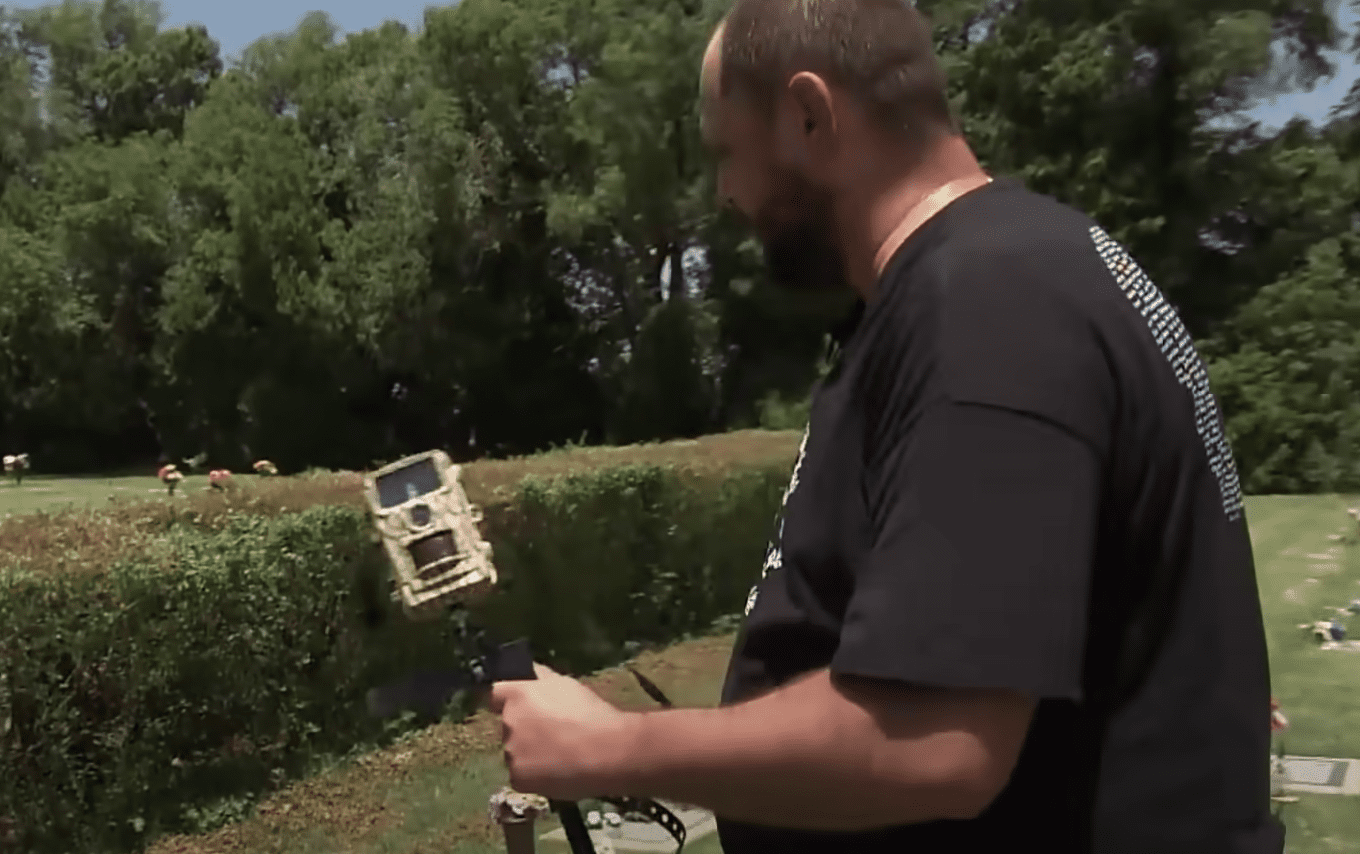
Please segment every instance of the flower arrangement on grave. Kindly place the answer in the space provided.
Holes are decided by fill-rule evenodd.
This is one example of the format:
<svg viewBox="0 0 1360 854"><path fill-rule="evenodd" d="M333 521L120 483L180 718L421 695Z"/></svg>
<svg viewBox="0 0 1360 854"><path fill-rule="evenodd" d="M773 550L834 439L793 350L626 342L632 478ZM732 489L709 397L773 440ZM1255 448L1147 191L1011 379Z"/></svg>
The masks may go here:
<svg viewBox="0 0 1360 854"><path fill-rule="evenodd" d="M1310 632L1316 641L1320 644L1334 643L1344 640L1346 636L1345 626L1341 622L1326 620L1299 624L1299 628Z"/></svg>
<svg viewBox="0 0 1360 854"><path fill-rule="evenodd" d="M1272 696L1270 701L1271 711L1271 728L1273 748L1271 762L1271 797L1280 806L1275 813L1278 819L1284 804L1298 800L1285 795L1284 788L1286 777L1284 759L1286 754L1283 733L1289 728L1289 722L1281 710L1278 700Z"/></svg>
<svg viewBox="0 0 1360 854"><path fill-rule="evenodd" d="M167 486L168 494L173 496L178 485L183 479L184 475L180 472L174 464L165 464L158 471L158 479Z"/></svg>
<svg viewBox="0 0 1360 854"><path fill-rule="evenodd" d="M260 460L253 463L253 468L256 474L264 476L277 476L278 472L277 467L271 461L265 460Z"/></svg>
<svg viewBox="0 0 1360 854"><path fill-rule="evenodd" d="M231 481L232 475L230 471L225 469L220 469L209 472L209 480L210 488L216 490L224 490L231 485Z"/></svg>
<svg viewBox="0 0 1360 854"><path fill-rule="evenodd" d="M23 477L30 467L28 453L13 455L7 455L3 457L3 465L5 474L11 474L15 477L16 485L21 485Z"/></svg>

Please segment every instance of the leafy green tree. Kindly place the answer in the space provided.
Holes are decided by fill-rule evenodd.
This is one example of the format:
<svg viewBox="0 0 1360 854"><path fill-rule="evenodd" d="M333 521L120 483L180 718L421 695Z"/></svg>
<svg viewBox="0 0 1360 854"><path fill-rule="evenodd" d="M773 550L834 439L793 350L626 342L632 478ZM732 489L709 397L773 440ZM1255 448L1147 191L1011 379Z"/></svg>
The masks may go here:
<svg viewBox="0 0 1360 854"><path fill-rule="evenodd" d="M714 208L714 186L697 138L697 64L726 0L472 0L429 11L419 36L394 23L341 39L329 16L311 13L294 32L261 38L223 75L215 44L201 28L160 32L160 7L131 0L72 1L0 16L0 224L6 276L0 363L0 431L43 435L53 449L85 447L92 464L156 450L176 459L208 450L214 464L236 467L264 455L289 468L358 465L437 445L464 456L526 452L570 439L650 439L759 423L784 400L795 410L818 370L828 323L849 306L846 295L815 299L781 293L766 280L757 243ZM1324 73L1338 33L1323 0L1195 0L1172 7L1149 0L926 0L965 129L987 165L1090 212L1146 265L1211 355L1244 468L1264 484L1344 482L1348 438L1317 409L1278 415L1254 402L1305 394L1346 375L1342 331L1291 302L1350 272L1358 140L1355 92L1325 129L1298 123L1273 136L1234 118L1255 96L1306 87ZM1305 344L1337 365L1288 373ZM1302 456L1267 460L1298 431ZM1299 316L1288 333L1264 331L1275 314Z"/></svg>
<svg viewBox="0 0 1360 854"><path fill-rule="evenodd" d="M1352 231L1310 246L1299 269L1264 287L1228 321L1209 349L1211 381L1226 413L1228 433L1241 469L1244 488L1249 493L1337 492L1360 488L1360 237Z"/></svg>
<svg viewBox="0 0 1360 854"><path fill-rule="evenodd" d="M43 152L45 137L38 101L34 89L34 68L30 56L31 48L22 35L19 23L11 13L0 5L0 199L13 177L27 177Z"/></svg>
<svg viewBox="0 0 1360 854"><path fill-rule="evenodd" d="M1233 208L1215 221L1215 237L1233 253L1225 258L1223 273L1231 287L1225 288L1238 305L1260 288L1298 269L1313 244L1351 230L1359 201L1354 193L1356 161L1335 144L1335 135L1312 127L1305 121L1294 121L1274 137L1242 151L1237 159L1237 175L1242 184Z"/></svg>
<svg viewBox="0 0 1360 854"><path fill-rule="evenodd" d="M146 420L144 398L150 379L147 357L152 346L160 280L171 260L165 215L171 196L164 177L172 154L166 142L139 137L115 148L90 140L47 154L30 185L9 188L4 203L17 278L10 285L29 331L9 340L14 363L43 364L43 369L24 371L11 381L29 386L13 390L25 402L20 420L35 454L35 464L48 471L97 466L104 454L122 449L154 453L154 436ZM30 313L35 306L44 306L53 316L43 319ZM63 331L55 337L36 339L34 330Z"/></svg>
<svg viewBox="0 0 1360 854"><path fill-rule="evenodd" d="M1255 96L1281 87L1269 54L1272 43L1281 48L1290 83L1307 86L1332 70L1322 51L1336 45L1340 33L1323 0L1198 0L1170 5L1152 0L1039 0L1035 2L949 2L921 6L940 10L937 33L965 130L988 168L1022 177L1032 187L1083 209L1132 250L1176 306L1193 334L1203 336L1249 294L1234 288L1232 266L1224 257L1236 251L1214 235L1220 219L1232 213L1250 191L1236 174L1244 135L1229 122Z"/></svg>
<svg viewBox="0 0 1360 854"><path fill-rule="evenodd" d="M1343 100L1331 112L1327 132L1330 138L1345 158L1352 159L1360 155L1360 80L1356 80L1351 86ZM1348 47L1353 59L1360 62L1360 28L1357 28ZM1360 16L1360 0L1351 0L1349 5L1354 15Z"/></svg>
<svg viewBox="0 0 1360 854"><path fill-rule="evenodd" d="M567 137L565 108L571 93L553 79L570 26L570 5L553 2L514 4L491 0L470 0L450 9L430 10L421 44L440 94L459 101L466 127L476 140L476 198L462 186L456 206L435 205L439 214L430 267L436 292L449 293L444 304L457 311L446 321L452 326L478 329L482 344L466 346L460 356L467 361L458 434L472 432L466 416L475 414L479 449L524 452L570 438L602 439L604 403L600 386L588 367L598 354L601 329L583 317L579 277L571 275L581 259L552 230L548 200L552 180L572 169L573 156L581 150ZM475 199L480 203L477 217L448 222L442 218Z"/></svg>
<svg viewBox="0 0 1360 854"><path fill-rule="evenodd" d="M89 134L102 141L117 141L137 132L165 130L178 137L186 113L202 100L208 86L222 71L217 45L202 26L159 32L163 17L159 4L145 0L103 0L102 4L65 0L61 3L19 14L23 36L46 69L49 80L46 94L47 107L55 122L66 128L66 134Z"/></svg>
<svg viewBox="0 0 1360 854"><path fill-rule="evenodd" d="M573 28L551 55L558 85L566 94L568 167L551 178L547 206L550 233L573 245L574 257L596 268L598 286L596 315L604 334L601 379L614 393L610 428L615 435L642 438L699 434L715 427L717 392L722 363L716 332L719 305L702 299L707 285L694 257L705 253L705 227L713 219L706 160L698 133L696 70L719 11L716 5L580 0L569 5L574 20L592 21L592 26Z"/></svg>
<svg viewBox="0 0 1360 854"><path fill-rule="evenodd" d="M1239 203L1217 222L1217 235L1235 251L1229 266L1239 294L1251 294L1202 345L1220 398L1246 489L1254 493L1352 490L1360 480L1360 449L1357 438L1360 410L1355 391L1360 363L1356 342L1356 228L1360 223L1360 161L1356 156L1355 87L1322 129L1297 119L1272 138L1244 145L1238 157Z"/></svg>
<svg viewBox="0 0 1360 854"><path fill-rule="evenodd" d="M78 287L100 321L79 342L84 370L81 382L63 386L68 397L62 411L77 424L107 428L145 424L139 405L150 381L147 360L155 335L154 318L160 299L160 280L171 261L171 248L165 215L173 197L165 179L174 149L164 141L141 136L114 148L91 140L50 155L44 163L42 187L51 207L45 230L65 259L64 271Z"/></svg>
<svg viewBox="0 0 1360 854"><path fill-rule="evenodd" d="M693 437L707 432L713 424L716 395L712 386L715 372L705 369L704 353L716 344L716 319L700 304L689 300L671 299L657 305L645 320L634 344L617 376L616 413L611 438L619 445L642 441Z"/></svg>
<svg viewBox="0 0 1360 854"><path fill-rule="evenodd" d="M33 453L35 465L45 469L38 441L50 439L40 422L44 413L57 413L78 388L85 365L74 354L75 345L98 326L98 318L78 288L62 272L63 258L55 246L44 238L10 225L0 225L0 435Z"/></svg>
<svg viewBox="0 0 1360 854"><path fill-rule="evenodd" d="M156 439L146 399L154 378L150 363L162 276L173 262L170 215L174 198L165 176L177 150L173 142L184 116L193 106L217 69L216 47L201 29L158 33L159 11L153 4L69 3L6 15L4 109L15 121L0 154L7 180L0 206L0 221L10 224L11 246L44 247L57 255L61 286L52 286L52 299L39 301L55 313L48 325L28 317L29 329L61 329L59 353L40 370L21 372L32 388L13 392L25 401L11 428L33 438L36 463L45 469L98 467L102 461L126 462L133 455L155 453ZM44 348L32 340L26 347L11 346L14 363L31 362ZM69 323L72 304L79 304L81 323ZM37 268L25 264L29 283Z"/></svg>
<svg viewBox="0 0 1360 854"><path fill-rule="evenodd" d="M172 171L181 218L177 232L183 255L165 274L156 361L164 383L153 406L177 438L175 458L207 449L212 459L236 466L249 462L250 448L243 443L253 415L244 397L252 383L287 374L311 376L311 363L321 356L313 330L326 321L331 310L326 287L317 285L321 266L320 238L327 217L315 194L314 153L293 122L282 122L246 97L252 90L239 76L229 74L213 86L204 105L192 113L186 125L183 150Z"/></svg>

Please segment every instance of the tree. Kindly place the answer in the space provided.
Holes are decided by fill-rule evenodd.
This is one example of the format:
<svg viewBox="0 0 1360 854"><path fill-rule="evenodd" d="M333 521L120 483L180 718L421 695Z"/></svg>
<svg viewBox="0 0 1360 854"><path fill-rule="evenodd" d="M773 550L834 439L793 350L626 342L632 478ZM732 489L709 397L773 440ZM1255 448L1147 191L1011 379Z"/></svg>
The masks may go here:
<svg viewBox="0 0 1360 854"><path fill-rule="evenodd" d="M11 344L14 363L31 365L14 376L14 394L24 401L13 428L33 438L36 464L49 471L95 466L104 454L120 448L126 453L154 453L154 435L146 422L142 402L150 380L147 359L151 349L162 274L171 262L165 215L171 196L164 177L173 151L165 141L137 137L115 148L90 140L48 154L27 184L9 187L3 207L15 263L15 323L52 334L16 332L28 345ZM36 305L53 314L46 318L30 313Z"/></svg>
<svg viewBox="0 0 1360 854"><path fill-rule="evenodd" d="M204 106L194 111L186 124L184 146L170 177L177 189L179 260L165 275L155 363L163 381L152 407L182 456L206 449L214 460L238 466L249 462L246 441L253 415L245 399L250 386L289 374L314 379L313 363L321 354L316 335L338 309L321 280L320 239L327 219L315 195L314 153L294 123L280 121L251 100L252 87L241 76L229 74L212 87ZM280 466L298 462L271 450ZM281 430L287 422L268 425Z"/></svg>
<svg viewBox="0 0 1360 854"><path fill-rule="evenodd" d="M115 142L137 132L165 130L178 137L187 111L202 100L208 86L222 70L217 45L202 27L158 32L163 16L158 3L147 0L103 0L102 4L65 0L60 4L19 14L21 32L35 60L46 72L46 105L54 123L65 128L66 136L88 134L99 140Z"/></svg>
<svg viewBox="0 0 1360 854"><path fill-rule="evenodd" d="M816 377L829 323L849 307L849 295L791 296L766 281L759 245L714 207L714 185L697 136L697 65L726 0L472 0L430 11L419 36L394 23L344 38L322 12L248 47L238 68L222 74L216 45L201 28L162 32L154 3L71 1L0 17L0 226L6 304L0 311L0 429L44 436L51 454L108 463L158 451L177 458L209 450L215 465L234 467L264 455L287 468L357 466L438 445L461 457L529 452L570 439L654 439L751 424L768 395L800 399ZM1242 466L1268 485L1279 467L1346 465L1346 433L1330 421L1272 415L1255 404L1347 379L1340 328L1300 314L1297 342L1261 331L1273 312L1301 312L1291 300L1348 274L1357 212L1354 172L1360 136L1356 93L1325 129L1298 124L1273 137L1233 117L1258 94L1312 85L1338 37L1323 0L1191 0L1174 7L1152 0L933 0L929 10L966 132L987 166L1086 210L1129 246L1176 304L1223 379L1229 426L1242 437ZM1313 430L1322 450L1268 464L1273 438ZM1305 343L1334 361L1289 374Z"/></svg>
<svg viewBox="0 0 1360 854"><path fill-rule="evenodd" d="M1226 257L1240 250L1214 233L1221 219L1237 209L1251 189L1236 174L1245 147L1260 138L1231 126L1230 118L1278 80L1271 73L1270 44L1281 47L1294 82L1307 86L1332 69L1321 51L1336 44L1339 30L1321 0L1194 0L1174 6L1152 0L1043 0L1025 3L997 2L921 4L942 11L937 34L966 132L989 169L1022 177L1030 187L1081 208L1130 249L1178 309L1191 333L1203 337L1249 294L1233 287L1234 267Z"/></svg>
<svg viewBox="0 0 1360 854"><path fill-rule="evenodd" d="M18 22L4 7L0 5L0 199L12 179L28 176L43 151L44 136L38 101L34 94L34 71L30 57L30 47L22 36Z"/></svg>
<svg viewBox="0 0 1360 854"><path fill-rule="evenodd" d="M1264 287L1228 321L1209 348L1211 380L1226 414L1226 426L1241 471L1244 489L1250 493L1339 492L1360 488L1360 239L1351 231L1310 246L1299 269ZM1352 168L1350 189L1357 186Z"/></svg>
<svg viewBox="0 0 1360 854"><path fill-rule="evenodd" d="M97 327L99 320L73 281L62 274L62 255L53 244L41 237L10 225L0 224L0 434L31 451L38 466L45 469L40 443L52 438L42 422L44 415L60 414L79 390L83 372L89 368L76 353L78 343Z"/></svg>

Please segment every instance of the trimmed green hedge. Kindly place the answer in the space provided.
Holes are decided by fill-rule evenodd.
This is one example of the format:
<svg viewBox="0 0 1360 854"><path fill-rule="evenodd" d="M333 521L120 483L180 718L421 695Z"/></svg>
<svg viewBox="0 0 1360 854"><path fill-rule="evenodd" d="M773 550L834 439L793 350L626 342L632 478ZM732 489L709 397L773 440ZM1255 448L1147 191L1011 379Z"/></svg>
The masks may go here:
<svg viewBox="0 0 1360 854"><path fill-rule="evenodd" d="M270 789L314 770L325 759L378 747L424 722L411 719L385 723L368 719L362 702L367 689L419 667L455 666L457 659L453 619L411 624L386 598L363 589L386 576L385 561L364 514L351 508L320 507L282 516L235 515L212 531L177 521L146 554L89 577L0 574L0 660L4 666L0 697L0 818L10 815L24 852L128 852L166 833L202 832L244 814ZM695 478L678 469L638 465L520 483L516 501L489 510L483 526L504 584L477 610L479 620L501 638L528 636L539 660L566 672L584 673L624 661L642 647L668 643L705 630L739 610L753 581L788 474L787 465L768 465L719 477Z"/></svg>

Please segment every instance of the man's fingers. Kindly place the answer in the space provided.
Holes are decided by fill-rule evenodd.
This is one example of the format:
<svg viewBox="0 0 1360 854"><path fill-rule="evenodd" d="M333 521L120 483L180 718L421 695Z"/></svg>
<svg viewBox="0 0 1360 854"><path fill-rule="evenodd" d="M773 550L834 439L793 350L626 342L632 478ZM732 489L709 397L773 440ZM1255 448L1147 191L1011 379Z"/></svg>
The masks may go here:
<svg viewBox="0 0 1360 854"><path fill-rule="evenodd" d="M492 685L487 693L487 708L494 713L500 715L510 695L515 689L513 683L497 682Z"/></svg>
<svg viewBox="0 0 1360 854"><path fill-rule="evenodd" d="M488 709L497 714L501 714L504 707L509 700L525 687L525 679L493 682L487 693L486 704ZM535 678L539 680L554 678L562 678L558 673L547 666L534 662Z"/></svg>

